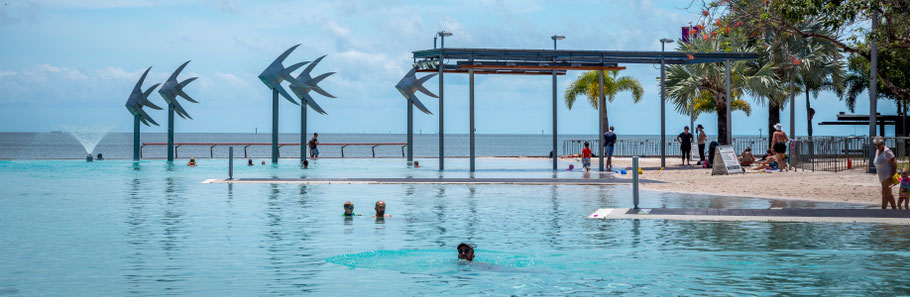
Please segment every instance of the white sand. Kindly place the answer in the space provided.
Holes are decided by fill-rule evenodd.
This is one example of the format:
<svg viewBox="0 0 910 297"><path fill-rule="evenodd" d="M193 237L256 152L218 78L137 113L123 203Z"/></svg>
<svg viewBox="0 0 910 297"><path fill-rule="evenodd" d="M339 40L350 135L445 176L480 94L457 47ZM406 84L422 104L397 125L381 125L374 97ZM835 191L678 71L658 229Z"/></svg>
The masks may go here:
<svg viewBox="0 0 910 297"><path fill-rule="evenodd" d="M777 172L768 173L749 170L746 174L711 176L711 169L679 166L680 160L676 158L667 158L668 167L659 172L659 158L646 158L640 160L641 167L645 169L640 178L664 181L668 183L642 184L642 189L674 192L710 194L783 199L794 199L820 201L861 203L881 205L880 186L876 176L857 169L838 172L805 171ZM631 167L631 158L617 158L615 167ZM615 176L622 178L631 178L631 174ZM892 189L897 198L897 186Z"/></svg>

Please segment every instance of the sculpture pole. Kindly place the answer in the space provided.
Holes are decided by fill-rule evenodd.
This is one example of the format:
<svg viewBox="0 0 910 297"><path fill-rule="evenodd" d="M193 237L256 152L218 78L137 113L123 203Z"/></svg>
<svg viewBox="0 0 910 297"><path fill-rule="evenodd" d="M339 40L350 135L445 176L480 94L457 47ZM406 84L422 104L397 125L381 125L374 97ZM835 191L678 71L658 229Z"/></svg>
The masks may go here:
<svg viewBox="0 0 910 297"><path fill-rule="evenodd" d="M133 150L133 161L140 161L140 119L138 115L134 115L134 124L133 139L134 143Z"/></svg>
<svg viewBox="0 0 910 297"><path fill-rule="evenodd" d="M167 159L169 163L173 163L174 159L174 108L173 104L168 104L168 132Z"/></svg>
<svg viewBox="0 0 910 297"><path fill-rule="evenodd" d="M408 101L407 114L407 164L412 166L413 162L413 102Z"/></svg>
<svg viewBox="0 0 910 297"><path fill-rule="evenodd" d="M307 104L305 100L301 100L301 123L300 146L300 159L301 165L307 158L307 145L306 141L307 133Z"/></svg>
<svg viewBox="0 0 910 297"><path fill-rule="evenodd" d="M272 126L272 142L271 161L274 165L278 163L278 122L278 94L279 94L277 89L272 89Z"/></svg>

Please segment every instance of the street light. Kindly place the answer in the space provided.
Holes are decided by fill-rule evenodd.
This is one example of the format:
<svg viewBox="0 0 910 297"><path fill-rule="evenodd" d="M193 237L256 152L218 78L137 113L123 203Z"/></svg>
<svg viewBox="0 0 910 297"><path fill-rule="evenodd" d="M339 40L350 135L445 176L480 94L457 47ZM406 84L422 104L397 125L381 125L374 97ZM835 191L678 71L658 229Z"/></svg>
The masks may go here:
<svg viewBox="0 0 910 297"><path fill-rule="evenodd" d="M557 72L554 68L552 71L552 140L552 159L553 171L557 170L557 162L558 158L557 147ZM565 39L566 37L562 35L558 35L554 34L551 38L553 41L553 47L555 51L557 48L557 41ZM553 62L556 63L556 58L554 54Z"/></svg>
<svg viewBox="0 0 910 297"><path fill-rule="evenodd" d="M434 37L434 50L436 47L436 42L437 38L440 38L441 39L440 48L444 48L444 38L448 36L452 36L454 34L453 33L442 30L442 31L437 32L435 36Z"/></svg>
<svg viewBox="0 0 910 297"><path fill-rule="evenodd" d="M554 35L550 38L553 39L554 45L554 50L558 49L557 48L556 44L557 40L562 40L566 38L565 36L561 35Z"/></svg>
<svg viewBox="0 0 910 297"><path fill-rule="evenodd" d="M666 135L665 112L666 101L665 96L665 59L663 56L665 49L665 44L672 42L674 41L668 38L664 38L659 40L661 43L661 75L660 79L661 97L661 108L660 106L661 114L661 147L660 151L661 155L661 166L662 168L666 166Z"/></svg>

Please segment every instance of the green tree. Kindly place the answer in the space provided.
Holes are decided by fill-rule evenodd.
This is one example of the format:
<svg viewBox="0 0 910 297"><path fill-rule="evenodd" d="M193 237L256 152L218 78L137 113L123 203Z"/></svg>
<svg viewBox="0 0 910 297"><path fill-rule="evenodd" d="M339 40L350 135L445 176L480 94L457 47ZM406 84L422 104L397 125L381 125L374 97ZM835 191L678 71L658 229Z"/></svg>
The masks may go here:
<svg viewBox="0 0 910 297"><path fill-rule="evenodd" d="M569 110L573 107L578 96L583 95L587 97L589 104L597 110L601 91L599 85L599 71L589 71L584 73L580 76L567 87L564 93L564 101ZM641 99L644 92L640 83L637 79L627 76L619 76L619 71L613 70L605 73L604 78L603 91L607 102L613 102L618 93L624 91L631 91L634 103L638 103ZM609 120L605 109L604 113L603 131L607 131L609 124Z"/></svg>
<svg viewBox="0 0 910 297"><path fill-rule="evenodd" d="M717 133L719 142L726 144L731 142L726 136L726 122L731 119L726 118L726 71L724 63L703 63L699 64L671 65L667 67L666 84L667 98L675 105L678 112L694 116L704 112L714 112L717 116ZM730 69L731 81L731 109L744 111L748 116L751 112L751 106L740 97L745 93L755 96L763 96L773 93L780 88L770 63L756 68L754 63L747 61L731 61ZM755 48L747 43L740 36L722 36L712 37L708 35L696 38L690 38L689 43L679 43L679 50L685 52L718 52L722 51L755 52Z"/></svg>

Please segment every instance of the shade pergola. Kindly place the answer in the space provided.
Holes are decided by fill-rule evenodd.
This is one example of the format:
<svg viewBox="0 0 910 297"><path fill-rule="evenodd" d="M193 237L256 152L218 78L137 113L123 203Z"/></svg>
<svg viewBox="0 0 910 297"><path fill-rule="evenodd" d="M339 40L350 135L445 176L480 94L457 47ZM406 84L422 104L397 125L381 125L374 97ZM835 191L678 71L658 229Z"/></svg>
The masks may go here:
<svg viewBox="0 0 910 297"><path fill-rule="evenodd" d="M552 166L556 171L558 158L557 141L557 96L556 75L565 75L568 70L621 70L626 69L619 64L661 64L661 165L665 166L666 153L665 116L665 97L663 89L664 64L691 64L724 62L726 66L727 96L727 140L731 140L730 99L730 61L754 59L759 56L754 53L701 53L638 51L568 50L526 49L455 48L440 48L413 51L414 66L420 72L439 72L439 169L444 170L444 128L443 123L444 73L467 73L469 77L469 144L470 170L475 171L474 94L474 74L552 75L552 124L553 128L552 141ZM599 139L603 138L605 103L604 92L600 92L599 105ZM604 171L603 146L599 145L598 151L599 163L599 170ZM408 137L408 151L412 152L413 143L412 137ZM600 72L599 81L603 90L603 72Z"/></svg>

